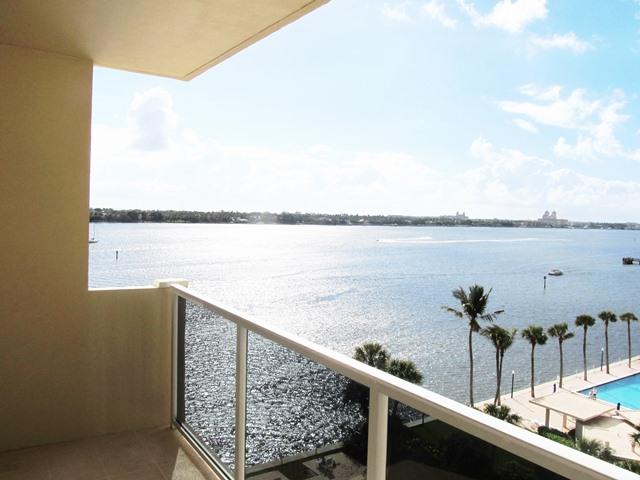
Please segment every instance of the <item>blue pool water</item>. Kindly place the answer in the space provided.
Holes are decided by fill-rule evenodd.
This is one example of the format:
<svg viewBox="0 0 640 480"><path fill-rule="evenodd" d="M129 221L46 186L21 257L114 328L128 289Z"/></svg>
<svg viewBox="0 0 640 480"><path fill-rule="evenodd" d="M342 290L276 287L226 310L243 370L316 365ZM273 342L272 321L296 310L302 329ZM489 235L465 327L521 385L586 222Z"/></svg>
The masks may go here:
<svg viewBox="0 0 640 480"><path fill-rule="evenodd" d="M640 374L636 374L631 376L604 384L597 387L597 398L614 404L621 403L621 407L640 410ZM588 396L591 389L586 389L579 392Z"/></svg>

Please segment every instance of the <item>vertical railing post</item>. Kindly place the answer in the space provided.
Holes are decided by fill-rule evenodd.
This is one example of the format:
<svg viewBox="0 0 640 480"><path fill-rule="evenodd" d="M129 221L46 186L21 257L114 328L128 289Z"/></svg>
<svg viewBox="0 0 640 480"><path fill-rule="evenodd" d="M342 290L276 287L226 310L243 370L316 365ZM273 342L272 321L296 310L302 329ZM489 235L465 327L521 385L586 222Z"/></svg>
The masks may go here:
<svg viewBox="0 0 640 480"><path fill-rule="evenodd" d="M386 476L387 450L388 407L388 397L379 391L375 384L370 387L368 430L367 480L385 480Z"/></svg>
<svg viewBox="0 0 640 480"><path fill-rule="evenodd" d="M169 291L171 315L171 340L172 344L171 349L172 353L171 386L172 390L171 405L171 421L173 425L178 416L178 361L178 344L179 340L178 333L179 310L178 301L178 296L171 288Z"/></svg>
<svg viewBox="0 0 640 480"><path fill-rule="evenodd" d="M248 341L247 328L237 325L236 366L236 390L235 435L235 480L245 480L246 430L246 411L247 389L247 353Z"/></svg>
<svg viewBox="0 0 640 480"><path fill-rule="evenodd" d="M180 424L184 424L185 420L185 343L186 317L186 301L182 296L177 296L176 301L176 351L175 374L176 383L175 388L176 392L175 397L175 418Z"/></svg>
<svg viewBox="0 0 640 480"><path fill-rule="evenodd" d="M179 278L171 279L158 279L154 281L155 287L163 290L163 308L168 316L171 342L171 418L170 420L172 427L176 421L183 422L184 392L184 328L186 320L186 304L185 299L179 296L172 286L177 285L188 287L188 280Z"/></svg>

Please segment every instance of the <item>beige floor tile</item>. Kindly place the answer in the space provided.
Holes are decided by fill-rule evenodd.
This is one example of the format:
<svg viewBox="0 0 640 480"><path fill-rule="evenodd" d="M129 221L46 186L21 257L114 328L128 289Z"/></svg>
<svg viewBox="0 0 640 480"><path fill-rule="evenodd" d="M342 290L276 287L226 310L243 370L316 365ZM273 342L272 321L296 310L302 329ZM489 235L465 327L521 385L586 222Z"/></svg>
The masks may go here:
<svg viewBox="0 0 640 480"><path fill-rule="evenodd" d="M179 456L176 462L160 464L160 468L166 480L205 480L205 478L202 474L183 453L183 456Z"/></svg>
<svg viewBox="0 0 640 480"><path fill-rule="evenodd" d="M134 432L128 432L99 437L89 440L87 447L94 451L104 467L104 469L109 477L119 477L137 471L144 469L151 469L154 465L150 456L143 444Z"/></svg>
<svg viewBox="0 0 640 480"><path fill-rule="evenodd" d="M165 480L165 478L158 466L154 464L150 466L130 472L126 474L115 476L111 476L109 480Z"/></svg>
<svg viewBox="0 0 640 480"><path fill-rule="evenodd" d="M168 429L139 432L139 438L151 459L158 463L169 463L176 459L181 448L176 436L175 432Z"/></svg>
<svg viewBox="0 0 640 480"><path fill-rule="evenodd" d="M190 449L178 433L167 428L157 429L101 436L88 439L44 446L10 452L0 453L0 480L170 480L195 480L216 479L208 470L205 478L184 450Z"/></svg>
<svg viewBox="0 0 640 480"><path fill-rule="evenodd" d="M3 480L51 480L51 474L49 470L16 470L11 472L7 472L0 474L0 479Z"/></svg>
<svg viewBox="0 0 640 480"><path fill-rule="evenodd" d="M84 480L93 478L97 480L106 478L106 471L96 452L83 441L78 441L42 447L49 458L49 465L52 479Z"/></svg>
<svg viewBox="0 0 640 480"><path fill-rule="evenodd" d="M41 472L49 473L49 458L41 448L29 448L22 450L0 453L0 479L8 478L16 472L33 472L34 476Z"/></svg>

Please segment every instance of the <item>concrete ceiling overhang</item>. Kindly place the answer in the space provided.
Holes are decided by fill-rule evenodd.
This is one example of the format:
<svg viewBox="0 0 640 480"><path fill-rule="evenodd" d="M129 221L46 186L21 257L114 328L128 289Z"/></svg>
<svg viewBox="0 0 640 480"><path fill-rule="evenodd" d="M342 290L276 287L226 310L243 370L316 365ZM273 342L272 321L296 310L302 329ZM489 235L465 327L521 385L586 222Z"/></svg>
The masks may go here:
<svg viewBox="0 0 640 480"><path fill-rule="evenodd" d="M327 0L0 0L0 43L90 59L97 65L119 69L188 80L327 2Z"/></svg>

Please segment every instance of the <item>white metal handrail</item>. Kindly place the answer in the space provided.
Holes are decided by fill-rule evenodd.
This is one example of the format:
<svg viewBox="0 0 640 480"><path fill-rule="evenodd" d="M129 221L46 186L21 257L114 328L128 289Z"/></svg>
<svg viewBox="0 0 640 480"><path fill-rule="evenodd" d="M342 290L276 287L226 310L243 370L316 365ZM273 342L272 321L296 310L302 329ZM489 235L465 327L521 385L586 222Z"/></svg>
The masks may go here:
<svg viewBox="0 0 640 480"><path fill-rule="evenodd" d="M171 284L172 289L176 295L191 301L236 324L239 332L239 343L243 330L246 341L246 332L251 331L353 380L370 388L370 411L369 450L367 470L367 480L385 480L385 463L379 457L386 458L386 415L379 415L390 397L447 424L567 478L578 480L639 480L636 474L493 417L419 386L415 385L342 354L263 322L249 319L234 309L217 304L205 296L181 285ZM238 354L238 361L244 365L245 371L237 370L242 381L246 382L246 353L246 347ZM237 404L246 406L246 385L235 388L244 397L237 399ZM241 424L236 426L236 432L244 431L244 412L240 413ZM236 467L236 480L244 479L244 469ZM236 444L236 453L245 449Z"/></svg>

